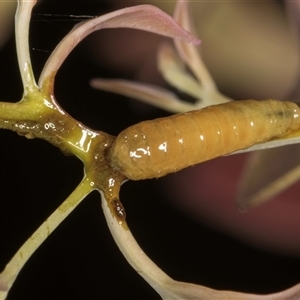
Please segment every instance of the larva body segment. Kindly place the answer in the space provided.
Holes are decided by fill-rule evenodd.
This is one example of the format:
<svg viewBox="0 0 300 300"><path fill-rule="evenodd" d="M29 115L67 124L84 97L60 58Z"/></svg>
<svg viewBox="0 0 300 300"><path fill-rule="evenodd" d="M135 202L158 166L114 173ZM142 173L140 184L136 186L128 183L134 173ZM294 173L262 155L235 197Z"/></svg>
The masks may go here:
<svg viewBox="0 0 300 300"><path fill-rule="evenodd" d="M199 110L139 123L124 130L116 138L109 152L108 157L109 164L130 179L135 180L157 178L195 164L209 160L271 139L287 134L300 127L300 109L295 103L272 100L247 100L231 102L208 107Z"/></svg>

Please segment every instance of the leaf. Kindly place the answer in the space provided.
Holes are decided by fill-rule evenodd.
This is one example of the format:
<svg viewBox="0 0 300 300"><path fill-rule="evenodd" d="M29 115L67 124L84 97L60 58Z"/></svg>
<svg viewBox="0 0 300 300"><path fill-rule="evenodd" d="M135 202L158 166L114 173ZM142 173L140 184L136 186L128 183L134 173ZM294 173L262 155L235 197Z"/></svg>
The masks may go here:
<svg viewBox="0 0 300 300"><path fill-rule="evenodd" d="M189 67L197 78L201 84L203 89L213 90L217 89L214 81L202 60L197 48L193 45L185 43L183 43L179 40L175 40L175 44L176 48L180 55L182 59ZM186 1L178 1L176 5L174 14L174 18L182 27L191 32L196 36L194 26L192 22L192 18L189 13L188 4Z"/></svg>
<svg viewBox="0 0 300 300"><path fill-rule="evenodd" d="M94 31L107 28L127 28L138 29L147 31L192 43L197 45L200 41L181 27L168 15L156 7L149 5L140 5L122 9L113 12L79 24L65 37L55 49L49 58L41 74L39 82L39 86L42 86L47 77L55 75L60 66L69 54L81 40Z"/></svg>
<svg viewBox="0 0 300 300"><path fill-rule="evenodd" d="M237 205L242 209L246 209L263 203L268 200L269 200L289 187L300 179L300 144L292 145L261 151L253 152L249 157L245 167L244 168L237 196Z"/></svg>
<svg viewBox="0 0 300 300"><path fill-rule="evenodd" d="M130 81L118 79L114 80L102 79L93 79L90 83L92 87L103 90L127 96L144 102L155 106L170 112L179 112L186 111L194 109L194 105L183 101L177 98L177 96L168 90L155 86L148 84L137 83Z"/></svg>
<svg viewBox="0 0 300 300"><path fill-rule="evenodd" d="M173 48L173 47L165 43L160 46L158 53L158 67L160 72L165 80L170 84L175 87L179 90L197 99L201 100L201 96L203 96L201 86L197 80L187 71L182 61L178 55Z"/></svg>

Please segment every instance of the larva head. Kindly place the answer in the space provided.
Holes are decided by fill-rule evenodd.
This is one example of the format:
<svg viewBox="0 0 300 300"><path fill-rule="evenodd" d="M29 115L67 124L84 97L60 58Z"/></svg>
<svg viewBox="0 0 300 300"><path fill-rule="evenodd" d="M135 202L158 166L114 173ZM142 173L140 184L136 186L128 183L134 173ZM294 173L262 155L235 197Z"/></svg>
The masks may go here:
<svg viewBox="0 0 300 300"><path fill-rule="evenodd" d="M131 180L140 180L145 179L158 178L177 171L192 164L186 164L185 159L181 154L183 140L181 137L180 130L176 129L173 120L175 116L162 118L149 121L145 121L134 125L126 129L117 136L109 152L108 158L108 162L111 167L117 170Z"/></svg>
<svg viewBox="0 0 300 300"><path fill-rule="evenodd" d="M144 135L140 131L135 128L137 126L133 126L126 129L117 136L112 145L109 151L108 156L108 162L111 167L124 175L129 179L134 180L144 179L143 177L143 173L140 169L139 166L145 159L150 154L149 147L146 140Z"/></svg>

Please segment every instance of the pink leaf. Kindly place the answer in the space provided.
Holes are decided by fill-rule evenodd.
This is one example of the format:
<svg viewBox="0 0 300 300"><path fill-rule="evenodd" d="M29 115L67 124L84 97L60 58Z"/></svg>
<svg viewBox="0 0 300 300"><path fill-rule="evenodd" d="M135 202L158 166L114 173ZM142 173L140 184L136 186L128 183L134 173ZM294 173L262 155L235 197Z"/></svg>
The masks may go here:
<svg viewBox="0 0 300 300"><path fill-rule="evenodd" d="M186 103L177 98L175 94L174 94L168 90L147 84L143 83L138 83L125 80L121 80L93 79L91 82L91 86L95 88L127 96L150 104L165 110L168 111L177 113L179 112L192 110L195 106L192 104Z"/></svg>
<svg viewBox="0 0 300 300"><path fill-rule="evenodd" d="M179 40L175 40L175 44L176 48L182 59L189 67L202 85L204 89L212 90L210 89L216 89L215 84L211 76L203 62L200 56L197 48L193 45L183 43ZM178 1L176 5L174 15L174 19L184 28L190 32L194 33L195 31L192 18L189 12L188 5L187 1Z"/></svg>
<svg viewBox="0 0 300 300"><path fill-rule="evenodd" d="M185 30L168 15L156 7L149 5L141 5L122 9L79 24L63 39L52 53L45 66L40 77L39 84L40 88L47 77L54 76L63 62L69 54L81 40L94 31L106 28L130 28L148 31L195 44L201 43L200 41Z"/></svg>

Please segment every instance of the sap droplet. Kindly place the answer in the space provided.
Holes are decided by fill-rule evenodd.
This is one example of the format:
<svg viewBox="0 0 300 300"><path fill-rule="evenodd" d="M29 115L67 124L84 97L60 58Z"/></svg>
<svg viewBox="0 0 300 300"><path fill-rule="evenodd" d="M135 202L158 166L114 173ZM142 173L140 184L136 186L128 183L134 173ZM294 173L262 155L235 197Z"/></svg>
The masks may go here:
<svg viewBox="0 0 300 300"><path fill-rule="evenodd" d="M123 206L119 199L115 199L111 201L111 204L114 211L116 215L119 219L125 220L126 216L125 208Z"/></svg>

